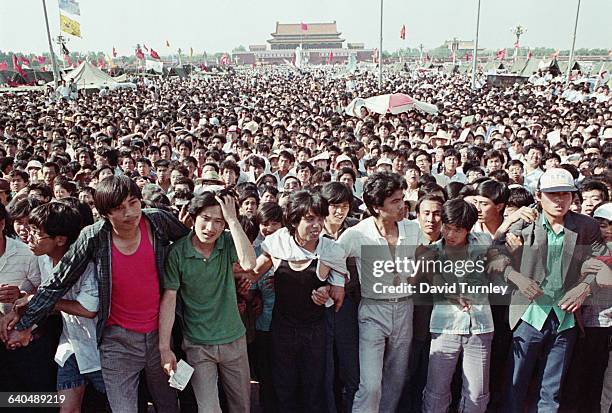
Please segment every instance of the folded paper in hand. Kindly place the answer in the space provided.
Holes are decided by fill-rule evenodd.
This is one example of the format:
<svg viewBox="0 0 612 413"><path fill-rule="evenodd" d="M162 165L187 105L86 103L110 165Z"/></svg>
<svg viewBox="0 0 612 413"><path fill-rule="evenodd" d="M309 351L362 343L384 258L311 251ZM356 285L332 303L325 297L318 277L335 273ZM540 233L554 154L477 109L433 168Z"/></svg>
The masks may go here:
<svg viewBox="0 0 612 413"><path fill-rule="evenodd" d="M176 370L170 377L168 381L170 386L177 389L181 391L185 388L191 377L195 369L183 360L180 360L177 364Z"/></svg>

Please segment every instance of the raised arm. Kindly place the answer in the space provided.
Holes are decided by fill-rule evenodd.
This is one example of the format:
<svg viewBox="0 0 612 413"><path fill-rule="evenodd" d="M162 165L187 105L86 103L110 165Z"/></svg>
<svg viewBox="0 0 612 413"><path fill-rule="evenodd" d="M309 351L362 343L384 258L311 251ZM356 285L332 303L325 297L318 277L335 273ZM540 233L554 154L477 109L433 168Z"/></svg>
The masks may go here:
<svg viewBox="0 0 612 413"><path fill-rule="evenodd" d="M215 197L221 206L221 207L224 218L230 230L237 254L240 265L243 269L248 271L254 269L256 265L256 257L254 249L243 229L237 217L235 200L232 196L226 195L223 199L219 197Z"/></svg>

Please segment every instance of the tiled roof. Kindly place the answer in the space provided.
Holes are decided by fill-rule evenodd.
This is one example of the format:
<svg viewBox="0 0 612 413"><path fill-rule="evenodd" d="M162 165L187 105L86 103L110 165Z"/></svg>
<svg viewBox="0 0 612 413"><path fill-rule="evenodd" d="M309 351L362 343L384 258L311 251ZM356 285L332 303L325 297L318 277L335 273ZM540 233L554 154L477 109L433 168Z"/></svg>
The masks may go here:
<svg viewBox="0 0 612 413"><path fill-rule="evenodd" d="M302 26L301 23L290 24L278 23L277 21L276 28L276 32L271 35L316 35L327 34L336 35L338 34L336 22L326 23L312 23L304 22L307 26L307 30L302 30Z"/></svg>

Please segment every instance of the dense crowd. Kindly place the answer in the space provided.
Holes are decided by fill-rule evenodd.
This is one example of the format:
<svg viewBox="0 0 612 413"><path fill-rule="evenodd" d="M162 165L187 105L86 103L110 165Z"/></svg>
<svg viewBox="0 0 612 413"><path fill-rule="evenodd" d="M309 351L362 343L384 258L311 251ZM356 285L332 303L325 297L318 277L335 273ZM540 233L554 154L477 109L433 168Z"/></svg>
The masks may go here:
<svg viewBox="0 0 612 413"><path fill-rule="evenodd" d="M486 84L474 91L465 77L426 71L386 71L382 92L372 72L340 77L334 68L315 68L303 73L278 66L187 78L139 78L137 89L86 91L63 85L64 94L50 90L0 94L0 339L0 391L57 391L65 397L61 412L81 411L84 399L94 398L87 408L127 412L145 411L149 400L158 412L247 412L256 407L265 412L523 412L612 412L612 226L612 102L608 86L586 81L566 82L538 75L527 83L499 89ZM398 92L439 107L436 115L417 111L380 115L362 107L358 118L344 111L353 98ZM179 359L195 369L185 390L175 384ZM404 260L454 264L405 272L397 265ZM252 401L251 380L258 382L258 407ZM484 263L459 274L458 263Z"/></svg>

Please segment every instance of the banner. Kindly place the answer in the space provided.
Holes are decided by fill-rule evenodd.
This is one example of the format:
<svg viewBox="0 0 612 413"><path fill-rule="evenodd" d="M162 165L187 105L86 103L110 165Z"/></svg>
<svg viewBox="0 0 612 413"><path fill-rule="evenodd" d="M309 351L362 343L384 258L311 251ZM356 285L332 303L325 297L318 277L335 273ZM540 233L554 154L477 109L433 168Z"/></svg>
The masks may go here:
<svg viewBox="0 0 612 413"><path fill-rule="evenodd" d="M162 74L163 72L163 63L161 62L150 60L146 60L145 63L145 68L148 72L148 70L152 70L158 73Z"/></svg>
<svg viewBox="0 0 612 413"><path fill-rule="evenodd" d="M77 37L81 37L80 27L80 23L60 13L60 25L61 31L72 35Z"/></svg>
<svg viewBox="0 0 612 413"><path fill-rule="evenodd" d="M59 0L59 6L60 10L65 12L76 16L80 16L80 8L77 0Z"/></svg>

